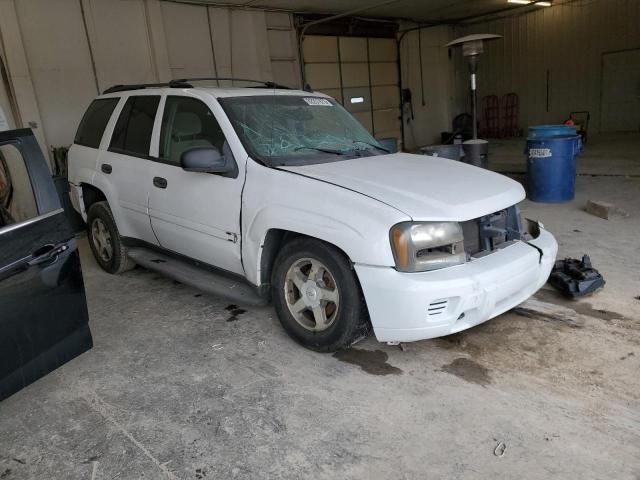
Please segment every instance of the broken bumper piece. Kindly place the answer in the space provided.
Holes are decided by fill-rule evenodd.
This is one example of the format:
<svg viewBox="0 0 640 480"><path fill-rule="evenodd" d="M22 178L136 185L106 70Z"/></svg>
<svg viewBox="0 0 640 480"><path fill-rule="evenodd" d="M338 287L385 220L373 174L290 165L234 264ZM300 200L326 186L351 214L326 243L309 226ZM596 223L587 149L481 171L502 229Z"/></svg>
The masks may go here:
<svg viewBox="0 0 640 480"><path fill-rule="evenodd" d="M518 241L490 254L458 266L422 273L401 273L392 268L361 265L355 266L366 300L376 338L382 342L406 342L439 337L459 332L484 322L522 303L545 284L554 265L557 252L557 243L553 236L542 228L535 228L535 238L527 242Z"/></svg>
<svg viewBox="0 0 640 480"><path fill-rule="evenodd" d="M549 279L549 283L559 290L566 296L570 298L575 298L591 294L605 285L605 280L599 272L592 267L590 259L588 255L584 255L582 260L573 259L569 258L556 262Z"/></svg>

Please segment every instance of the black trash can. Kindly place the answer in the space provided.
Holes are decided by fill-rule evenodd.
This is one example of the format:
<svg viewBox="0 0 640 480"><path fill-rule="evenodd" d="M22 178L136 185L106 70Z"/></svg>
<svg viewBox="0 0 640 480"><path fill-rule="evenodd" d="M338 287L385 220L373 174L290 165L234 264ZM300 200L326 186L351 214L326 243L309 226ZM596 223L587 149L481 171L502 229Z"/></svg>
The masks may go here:
<svg viewBox="0 0 640 480"><path fill-rule="evenodd" d="M481 168L488 169L488 143L486 140L478 139L471 139L463 142L462 147L464 151L464 162Z"/></svg>

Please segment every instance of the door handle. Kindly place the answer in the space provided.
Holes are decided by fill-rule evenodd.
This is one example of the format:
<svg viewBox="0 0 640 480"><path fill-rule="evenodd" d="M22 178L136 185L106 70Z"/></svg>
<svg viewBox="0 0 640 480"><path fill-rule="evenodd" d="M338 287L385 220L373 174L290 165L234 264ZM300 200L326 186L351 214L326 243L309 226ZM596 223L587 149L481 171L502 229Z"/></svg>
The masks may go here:
<svg viewBox="0 0 640 480"><path fill-rule="evenodd" d="M165 189L167 186L167 181L165 178L159 177L154 177L153 180L153 185L157 187L158 188Z"/></svg>
<svg viewBox="0 0 640 480"><path fill-rule="evenodd" d="M65 251L70 247L66 244L56 245L51 244L47 244L39 248L31 255L31 259L26 263L30 266L33 266L48 262L54 263L57 259L59 254L63 253Z"/></svg>
<svg viewBox="0 0 640 480"><path fill-rule="evenodd" d="M101 171L106 174L111 174L112 172L112 166L106 163L101 165Z"/></svg>

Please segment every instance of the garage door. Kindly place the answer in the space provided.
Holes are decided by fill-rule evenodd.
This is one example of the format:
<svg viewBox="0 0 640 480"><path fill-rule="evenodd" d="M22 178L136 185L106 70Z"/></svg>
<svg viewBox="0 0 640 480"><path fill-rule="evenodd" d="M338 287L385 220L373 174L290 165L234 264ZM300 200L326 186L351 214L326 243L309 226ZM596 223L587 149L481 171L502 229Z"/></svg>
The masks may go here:
<svg viewBox="0 0 640 480"><path fill-rule="evenodd" d="M609 53L603 54L602 99L602 108L601 131L608 132L640 131L640 49Z"/></svg>
<svg viewBox="0 0 640 480"><path fill-rule="evenodd" d="M400 90L398 82L396 39L383 38L328 36L306 36L303 45L303 54L306 82L315 90L328 94L344 105L376 138L395 138L400 142L401 135L400 112Z"/></svg>

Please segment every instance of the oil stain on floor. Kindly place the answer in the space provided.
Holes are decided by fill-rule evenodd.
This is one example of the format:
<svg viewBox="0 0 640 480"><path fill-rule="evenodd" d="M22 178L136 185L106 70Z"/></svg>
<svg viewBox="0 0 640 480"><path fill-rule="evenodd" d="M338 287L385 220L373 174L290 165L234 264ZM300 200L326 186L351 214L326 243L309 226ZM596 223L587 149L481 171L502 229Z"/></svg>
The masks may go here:
<svg viewBox="0 0 640 480"><path fill-rule="evenodd" d="M489 370L485 367L468 358L461 357L456 359L451 363L443 366L440 370L456 376L468 382L478 384L484 386L492 382L489 374Z"/></svg>
<svg viewBox="0 0 640 480"><path fill-rule="evenodd" d="M612 311L599 309L595 309L592 304L587 302L576 300L567 299L563 297L555 292L547 290L540 290L534 295L538 299L572 309L579 314L606 321L617 320L627 320L622 314Z"/></svg>
<svg viewBox="0 0 640 480"><path fill-rule="evenodd" d="M341 361L358 366L365 372L374 375L395 375L402 374L402 370L389 364L388 361L388 354L380 350L369 350L350 348L333 353L333 357Z"/></svg>
<svg viewBox="0 0 640 480"><path fill-rule="evenodd" d="M237 305L231 304L226 307L225 308L226 311L230 313L230 316L225 320L228 322L232 322L238 320L238 316L243 314L246 313L246 310L238 307Z"/></svg>

